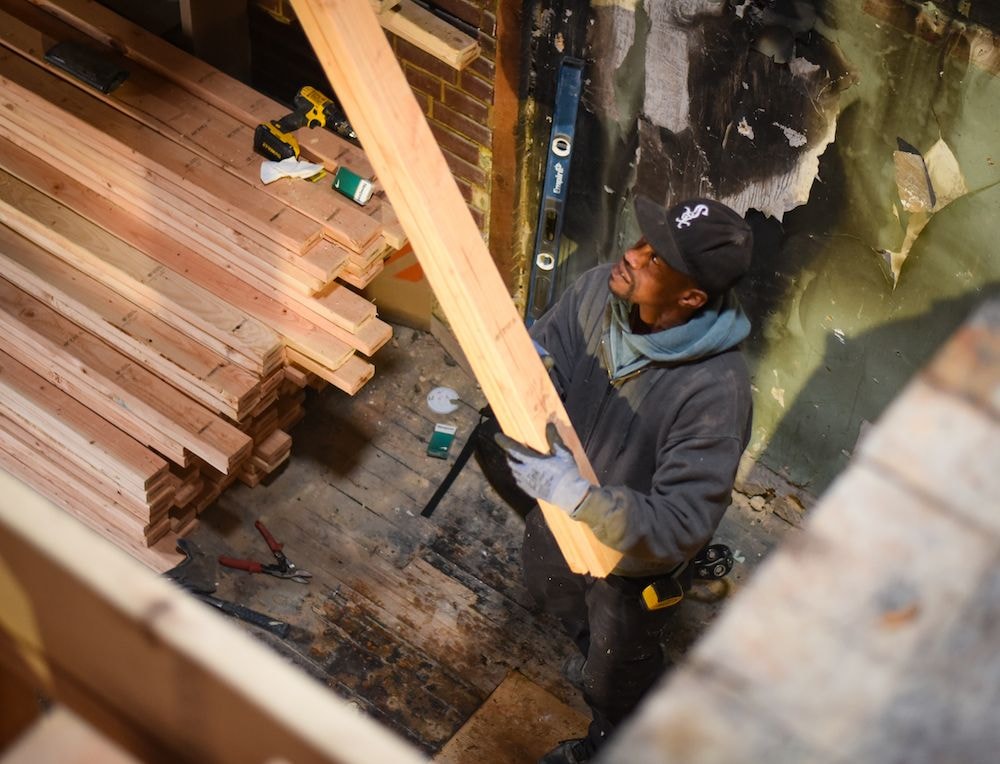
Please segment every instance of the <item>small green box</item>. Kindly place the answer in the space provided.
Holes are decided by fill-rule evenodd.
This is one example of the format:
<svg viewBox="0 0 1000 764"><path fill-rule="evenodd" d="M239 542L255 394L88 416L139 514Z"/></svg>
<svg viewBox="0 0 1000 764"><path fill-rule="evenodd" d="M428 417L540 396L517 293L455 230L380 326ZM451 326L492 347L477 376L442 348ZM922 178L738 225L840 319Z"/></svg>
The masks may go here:
<svg viewBox="0 0 1000 764"><path fill-rule="evenodd" d="M447 458L449 449L457 431L457 426L438 423L435 426L427 448L427 454L432 457L443 459Z"/></svg>

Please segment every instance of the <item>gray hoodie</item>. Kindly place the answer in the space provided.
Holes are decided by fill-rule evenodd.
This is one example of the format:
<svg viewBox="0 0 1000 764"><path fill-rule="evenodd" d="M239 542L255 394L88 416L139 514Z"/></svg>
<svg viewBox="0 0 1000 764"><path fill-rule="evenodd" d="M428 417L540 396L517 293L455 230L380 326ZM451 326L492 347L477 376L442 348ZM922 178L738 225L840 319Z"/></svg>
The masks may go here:
<svg viewBox="0 0 1000 764"><path fill-rule="evenodd" d="M737 345L749 332L749 323L731 294L721 297L682 326L647 335L632 335L627 326L628 305L612 297L607 286L611 265L603 265L584 273L549 312L532 326L530 335L554 357L556 384L601 486L591 491L573 515L590 526L602 542L626 554L614 573L634 576L668 572L695 555L711 539L728 505L739 459L749 439L752 410L748 370Z"/></svg>

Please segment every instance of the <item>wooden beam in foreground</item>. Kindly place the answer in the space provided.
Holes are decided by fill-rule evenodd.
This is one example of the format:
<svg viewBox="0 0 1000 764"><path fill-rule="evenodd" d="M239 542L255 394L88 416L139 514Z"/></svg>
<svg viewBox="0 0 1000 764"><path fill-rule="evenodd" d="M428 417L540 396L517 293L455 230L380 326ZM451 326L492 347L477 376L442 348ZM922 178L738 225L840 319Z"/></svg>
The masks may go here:
<svg viewBox="0 0 1000 764"><path fill-rule="evenodd" d="M324 762L340 764L419 764L427 760L413 748L349 706L232 623L89 530L6 473L0 471L0 677L6 670L48 698L64 704L146 764L200 762L243 764L250 762Z"/></svg>
<svg viewBox="0 0 1000 764"><path fill-rule="evenodd" d="M774 554L665 684L648 696L631 722L615 735L601 761L646 764L671 761L705 764L766 761L775 764L991 762L998 759L1000 692L1000 501L1000 300L994 300L975 315L887 410L863 440L852 464L813 509L799 538Z"/></svg>
<svg viewBox="0 0 1000 764"><path fill-rule="evenodd" d="M293 0L292 4L384 188L458 340L505 433L540 450L548 450L544 432L547 421L554 421L585 475L596 484L596 479L566 414L434 138L367 0ZM599 542L587 525L574 521L556 507L542 505L545 518L572 570L599 576L608 575L622 555Z"/></svg>

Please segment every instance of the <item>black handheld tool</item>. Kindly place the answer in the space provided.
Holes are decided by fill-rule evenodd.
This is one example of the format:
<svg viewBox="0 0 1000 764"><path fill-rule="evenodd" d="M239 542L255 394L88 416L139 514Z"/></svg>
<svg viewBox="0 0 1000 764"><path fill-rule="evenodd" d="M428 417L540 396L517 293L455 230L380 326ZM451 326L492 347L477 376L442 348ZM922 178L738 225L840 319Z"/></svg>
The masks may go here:
<svg viewBox="0 0 1000 764"><path fill-rule="evenodd" d="M71 40L57 43L45 53L45 59L89 85L106 94L112 92L127 79L129 72L120 66L107 54Z"/></svg>
<svg viewBox="0 0 1000 764"><path fill-rule="evenodd" d="M238 604L213 596L217 587L215 572L215 562L202 553L194 543L187 539L181 538L176 541L177 550L185 555L185 559L171 570L166 571L164 575L173 580L203 602L216 608L229 615L259 627L282 638L288 637L289 624Z"/></svg>
<svg viewBox="0 0 1000 764"><path fill-rule="evenodd" d="M292 157L299 157L300 147L293 133L304 126L311 128L328 126L340 136L356 144L357 138L344 113L338 104L313 87L305 86L298 91L294 98L294 110L280 119L260 124L256 127L254 137L254 151L270 160L278 161Z"/></svg>

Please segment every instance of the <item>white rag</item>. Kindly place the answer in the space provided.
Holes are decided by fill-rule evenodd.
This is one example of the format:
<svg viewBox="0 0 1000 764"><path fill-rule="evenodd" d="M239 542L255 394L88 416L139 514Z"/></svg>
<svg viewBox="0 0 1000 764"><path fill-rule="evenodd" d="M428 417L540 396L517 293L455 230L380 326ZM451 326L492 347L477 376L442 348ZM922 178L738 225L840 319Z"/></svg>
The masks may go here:
<svg viewBox="0 0 1000 764"><path fill-rule="evenodd" d="M295 157L290 157L279 161L263 161L260 170L260 178L265 185L283 177L308 178L324 170L324 165L302 161Z"/></svg>

